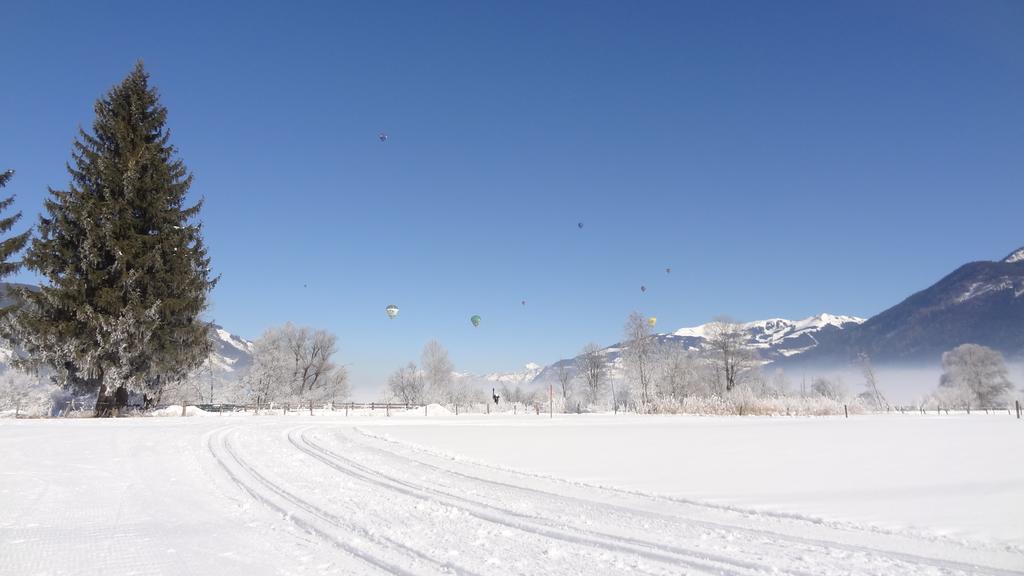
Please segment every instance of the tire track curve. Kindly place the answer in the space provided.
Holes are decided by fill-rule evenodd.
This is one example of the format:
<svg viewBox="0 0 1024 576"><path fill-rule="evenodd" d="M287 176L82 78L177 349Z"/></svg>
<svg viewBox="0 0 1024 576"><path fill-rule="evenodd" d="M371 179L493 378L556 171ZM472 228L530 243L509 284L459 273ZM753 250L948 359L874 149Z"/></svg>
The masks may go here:
<svg viewBox="0 0 1024 576"><path fill-rule="evenodd" d="M383 536L372 534L365 530L344 522L341 518L300 498L259 472L243 459L232 446L228 437L233 431L226 427L215 430L207 439L207 448L214 459L235 485L254 500L283 515L296 525L328 542L337 548L366 563L387 573L405 576L415 576L419 572L414 572L342 540L319 524L323 523L346 532L358 531L358 535L380 547L396 551L434 566L442 573L454 573L469 576L482 576L474 572L449 562L440 562L422 552ZM289 505L283 506L261 491L266 490ZM232 468L234 464L255 482L248 481Z"/></svg>
<svg viewBox="0 0 1024 576"><path fill-rule="evenodd" d="M310 440L305 435L311 427L296 427L287 432L288 439L297 449L341 473L420 500L441 501L480 520L544 537L590 548L639 556L655 562L668 564L674 567L683 566L703 572L740 576L747 574L764 574L764 565L734 559L699 550L692 550L575 527L570 529L578 534L568 532L564 526L552 526L549 520L500 508L389 476L345 457ZM787 573L803 576L814 576L813 574L797 571Z"/></svg>
<svg viewBox="0 0 1024 576"><path fill-rule="evenodd" d="M725 530L759 538L778 540L815 549L833 549L900 561L919 566L929 566L942 570L994 576L1021 576L1024 572L974 564L945 558L936 558L894 550L794 535L776 531L742 526L702 519L681 518L666 514L537 489L491 479L453 470L362 442L346 437L361 447L401 461L408 461L440 473L457 477L476 483L482 483L562 502L571 501L583 506L606 509L621 514L644 517L675 524L686 524L712 530ZM429 487L410 485L415 487L466 500L464 497ZM513 514L522 514L495 507L491 504L477 501L476 505L485 506ZM699 503L679 502L669 499L670 503L700 507ZM648 496L630 492L623 492L627 497L644 498ZM383 474L356 462L352 462L382 476ZM404 480L391 478L393 481L408 482ZM773 519L786 520L785 516ZM537 519L536 515L527 517ZM653 500L662 500L654 496Z"/></svg>

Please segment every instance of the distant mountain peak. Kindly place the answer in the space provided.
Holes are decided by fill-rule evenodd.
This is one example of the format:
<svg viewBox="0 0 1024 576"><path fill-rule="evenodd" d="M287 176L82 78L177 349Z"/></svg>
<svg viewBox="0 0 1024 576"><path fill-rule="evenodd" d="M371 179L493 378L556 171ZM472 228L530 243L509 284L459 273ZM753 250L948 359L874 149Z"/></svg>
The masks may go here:
<svg viewBox="0 0 1024 576"><path fill-rule="evenodd" d="M1024 261L1024 247L1021 247L1006 257L1002 262L1007 263L1013 263L1020 262Z"/></svg>

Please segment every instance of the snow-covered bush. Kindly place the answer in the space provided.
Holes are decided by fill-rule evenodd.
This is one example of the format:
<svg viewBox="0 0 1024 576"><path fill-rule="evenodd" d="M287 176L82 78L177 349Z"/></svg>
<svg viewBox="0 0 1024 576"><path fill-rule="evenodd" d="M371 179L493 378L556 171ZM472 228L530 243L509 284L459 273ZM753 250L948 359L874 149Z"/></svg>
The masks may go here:
<svg viewBox="0 0 1024 576"><path fill-rule="evenodd" d="M68 394L56 386L48 379L28 374L12 369L6 369L0 376L0 415L15 417L37 417L53 415L55 411L60 409L64 402L64 398Z"/></svg>

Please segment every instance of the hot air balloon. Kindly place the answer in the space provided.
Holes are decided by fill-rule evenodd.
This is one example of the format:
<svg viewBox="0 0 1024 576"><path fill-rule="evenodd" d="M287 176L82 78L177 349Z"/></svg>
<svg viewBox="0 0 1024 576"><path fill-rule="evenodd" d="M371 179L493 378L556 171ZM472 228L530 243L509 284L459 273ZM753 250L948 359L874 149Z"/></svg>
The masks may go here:
<svg viewBox="0 0 1024 576"><path fill-rule="evenodd" d="M640 288L641 292L646 292L646 287L643 285L641 285Z"/></svg>
<svg viewBox="0 0 1024 576"><path fill-rule="evenodd" d="M522 306L524 306L528 303L527 302L526 300L522 300L521 303Z"/></svg>
<svg viewBox="0 0 1024 576"><path fill-rule="evenodd" d="M583 227L583 222L577 222L579 223L577 225L579 229L582 229Z"/></svg>
<svg viewBox="0 0 1024 576"><path fill-rule="evenodd" d="M394 319L399 313L399 307L393 304L391 304L386 307L385 311L389 319Z"/></svg>
<svg viewBox="0 0 1024 576"><path fill-rule="evenodd" d="M656 317L652 317L654 316L648 318L647 322L649 327L655 327L657 321Z"/></svg>
<svg viewBox="0 0 1024 576"><path fill-rule="evenodd" d="M384 142L388 141L388 136L386 133L382 132L378 134L378 137L379 141Z"/></svg>
<svg viewBox="0 0 1024 576"><path fill-rule="evenodd" d="M470 321L474 327L478 327L481 322L481 317L478 315L473 315L470 319Z"/></svg>
<svg viewBox="0 0 1024 576"><path fill-rule="evenodd" d="M666 274L670 274L671 272L671 268L669 267L665 268Z"/></svg>

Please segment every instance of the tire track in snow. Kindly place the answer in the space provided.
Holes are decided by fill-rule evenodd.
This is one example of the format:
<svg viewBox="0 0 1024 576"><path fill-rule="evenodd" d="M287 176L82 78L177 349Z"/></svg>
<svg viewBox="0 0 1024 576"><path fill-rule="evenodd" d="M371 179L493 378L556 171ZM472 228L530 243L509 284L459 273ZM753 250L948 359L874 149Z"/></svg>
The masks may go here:
<svg viewBox="0 0 1024 576"><path fill-rule="evenodd" d="M648 560L673 566L684 566L707 573L739 576L752 573L763 574L766 568L760 564L733 559L700 550L685 549L622 536L612 535L576 527L571 528L574 534L562 527L552 526L548 520L499 508L388 476L329 450L305 437L310 427L296 427L287 432L289 441L299 450L344 474L417 499L429 501L440 501L483 521L528 533L577 545L581 545L607 552L623 553L643 557ZM804 576L816 576L810 573L791 570L786 573ZM497 513L482 511L481 508L493 510Z"/></svg>
<svg viewBox="0 0 1024 576"><path fill-rule="evenodd" d="M238 455L231 445L227 437L232 431L225 427L214 430L207 438L207 448L215 460L239 488L255 500L283 515L296 525L355 557L387 573L408 576L414 576L418 572L413 572L341 540L317 524L322 522L345 531L351 531L357 527L345 523L338 517L298 497L260 473ZM362 529L360 536L380 546L382 541L390 548L436 566L443 573L455 572L469 576L481 576L471 571L448 563L439 562L423 553L385 537L371 534ZM293 506L291 510L276 502L232 470L231 461L265 489ZM307 514L313 516L312 520L302 517ZM220 454L221 449L227 457Z"/></svg>
<svg viewBox="0 0 1024 576"><path fill-rule="evenodd" d="M960 571L967 574L999 576L1021 576L1024 572L974 564L949 559L928 557L917 554L842 542L794 535L781 532L700 519L682 518L676 516L532 488L482 477L446 468L345 437L361 447L399 460L421 465L442 474L446 474L477 483L482 483L562 502L571 501L583 506L600 508L627 515L645 517L675 524L687 524L713 530L725 530L769 540L779 540L816 549L835 549L877 557L898 560L917 566L928 566L947 571ZM740 511L714 506L705 506L698 502L684 501L627 491L611 490L627 496L668 502L673 504L706 508L715 511L737 512L746 514L761 515L759 511ZM779 514L772 514L773 520L813 523L816 529L822 527L803 518L792 518ZM523 514L495 507L488 503L476 502L477 505L484 506L512 514ZM445 494L449 497L466 498L432 488L422 487L418 488ZM377 437L357 429L358 433L377 440ZM593 490L610 490L602 487L585 486ZM514 471L495 468L499 472L514 473ZM557 481L557 478L537 477L544 480Z"/></svg>

